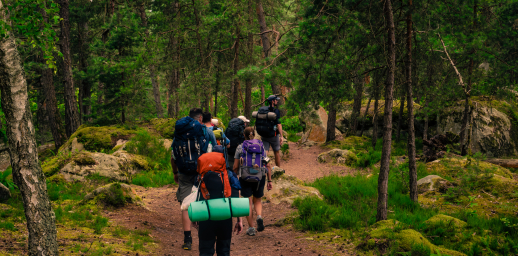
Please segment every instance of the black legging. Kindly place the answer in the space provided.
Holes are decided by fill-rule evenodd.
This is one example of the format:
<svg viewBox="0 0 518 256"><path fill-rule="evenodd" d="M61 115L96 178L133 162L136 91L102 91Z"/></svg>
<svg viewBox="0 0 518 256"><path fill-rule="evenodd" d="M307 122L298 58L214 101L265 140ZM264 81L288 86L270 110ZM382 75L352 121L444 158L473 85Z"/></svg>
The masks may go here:
<svg viewBox="0 0 518 256"><path fill-rule="evenodd" d="M219 221L211 221L211 220L199 222L199 230L198 234L199 238L199 248L200 256L212 256L216 251L218 256L226 256L230 255L230 250L232 234L232 218L228 218L230 219ZM213 248L216 243L216 250Z"/></svg>

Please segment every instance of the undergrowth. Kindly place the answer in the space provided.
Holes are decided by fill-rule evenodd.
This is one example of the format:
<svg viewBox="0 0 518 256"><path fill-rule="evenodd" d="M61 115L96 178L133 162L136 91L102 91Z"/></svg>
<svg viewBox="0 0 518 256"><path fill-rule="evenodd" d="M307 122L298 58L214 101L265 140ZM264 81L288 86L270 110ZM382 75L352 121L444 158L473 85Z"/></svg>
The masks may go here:
<svg viewBox="0 0 518 256"><path fill-rule="evenodd" d="M388 218L397 220L402 223L403 227L418 230L434 244L454 249L470 247L464 253L471 255L490 255L494 254L507 255L518 253L518 218L514 216L502 216L491 218L480 216L470 208L449 214L468 223L468 227L459 234L452 230L440 228L434 229L426 229L425 221L439 213L438 208L424 208L410 200L408 193L408 164L404 164L391 168L388 187ZM310 185L318 189L323 196L323 200L313 196L303 198L299 198L294 201L294 206L298 208L299 217L294 220L294 226L299 229L319 232L323 232L333 229L348 229L366 236L366 229L376 222L377 192L378 175L374 174L369 178L365 176L327 176L316 180ZM418 167L418 179L428 175L425 165L421 163ZM477 234L483 238L479 239L471 238ZM422 249L414 248L418 251Z"/></svg>

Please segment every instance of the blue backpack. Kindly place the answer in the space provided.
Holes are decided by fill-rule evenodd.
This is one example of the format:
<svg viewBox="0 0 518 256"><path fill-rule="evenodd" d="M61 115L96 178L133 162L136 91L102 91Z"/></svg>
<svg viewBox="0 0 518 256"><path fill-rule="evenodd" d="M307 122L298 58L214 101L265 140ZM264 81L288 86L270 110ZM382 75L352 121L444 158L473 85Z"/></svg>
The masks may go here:
<svg viewBox="0 0 518 256"><path fill-rule="evenodd" d="M174 139L171 146L173 154L175 158L175 163L177 166L180 173L187 175L197 175L197 161L199 157L207 151L208 141L206 138L206 130L205 126L192 118L187 116L178 120L175 125Z"/></svg>

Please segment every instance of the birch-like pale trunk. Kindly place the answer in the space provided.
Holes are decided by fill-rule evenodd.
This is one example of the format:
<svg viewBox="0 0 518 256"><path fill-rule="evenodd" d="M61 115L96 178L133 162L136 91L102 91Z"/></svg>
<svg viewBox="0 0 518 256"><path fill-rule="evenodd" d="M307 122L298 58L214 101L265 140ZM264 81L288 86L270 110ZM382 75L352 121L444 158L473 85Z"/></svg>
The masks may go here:
<svg viewBox="0 0 518 256"><path fill-rule="evenodd" d="M13 180L20 190L24 206L29 236L28 241L28 255L58 255L57 232L55 222L55 216L48 197L45 177L39 164L35 136L35 130L31 119L32 115L29 107L27 85L20 56L17 50L14 37L8 34L8 38L0 39L0 76L1 106L7 122L6 129L11 161ZM4 11L0 11L0 19L7 23L7 16ZM0 10L3 10L3 4L0 0Z"/></svg>

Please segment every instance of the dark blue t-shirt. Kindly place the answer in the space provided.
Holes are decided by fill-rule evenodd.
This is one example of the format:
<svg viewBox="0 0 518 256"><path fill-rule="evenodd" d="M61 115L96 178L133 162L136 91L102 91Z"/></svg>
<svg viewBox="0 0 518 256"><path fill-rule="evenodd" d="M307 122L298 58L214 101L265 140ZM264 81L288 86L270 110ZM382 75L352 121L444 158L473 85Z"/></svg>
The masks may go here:
<svg viewBox="0 0 518 256"><path fill-rule="evenodd" d="M274 125L281 124L280 119L281 115L280 117L280 113L279 109L271 107L269 109L270 111L275 113L276 115L276 120L274 120Z"/></svg>

